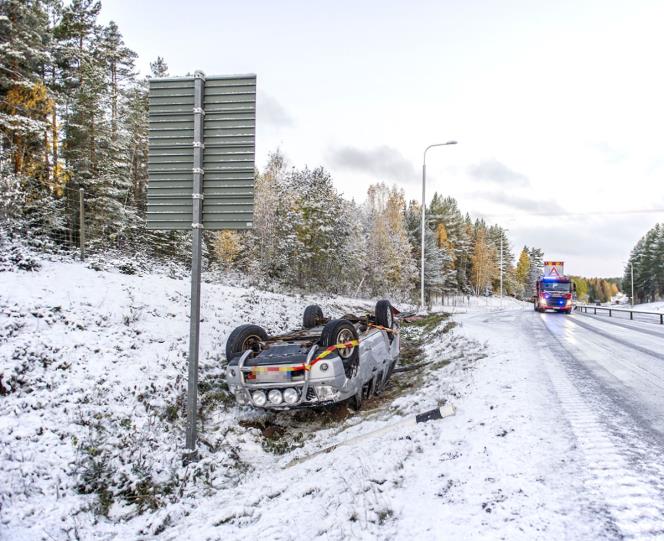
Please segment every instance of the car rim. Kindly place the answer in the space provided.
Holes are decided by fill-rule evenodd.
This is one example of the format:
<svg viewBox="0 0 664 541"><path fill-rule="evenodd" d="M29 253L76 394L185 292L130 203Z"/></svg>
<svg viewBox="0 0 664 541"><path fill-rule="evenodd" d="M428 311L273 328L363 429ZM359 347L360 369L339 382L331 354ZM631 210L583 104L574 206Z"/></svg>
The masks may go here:
<svg viewBox="0 0 664 541"><path fill-rule="evenodd" d="M339 344L348 342L354 339L352 331L349 329L342 329L337 336L337 343ZM345 359L351 356L354 350L354 346L350 346L352 347L339 349L339 356Z"/></svg>
<svg viewBox="0 0 664 541"><path fill-rule="evenodd" d="M259 337L255 335L251 335L244 340L242 344L241 351L245 351L250 349L255 350L256 347L260 341L260 337Z"/></svg>

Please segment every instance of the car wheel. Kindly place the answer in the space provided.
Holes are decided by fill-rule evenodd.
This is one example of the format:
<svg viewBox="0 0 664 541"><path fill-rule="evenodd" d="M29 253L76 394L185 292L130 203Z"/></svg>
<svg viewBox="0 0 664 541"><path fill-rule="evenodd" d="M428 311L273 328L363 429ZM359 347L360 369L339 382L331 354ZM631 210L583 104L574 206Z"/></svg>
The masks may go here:
<svg viewBox="0 0 664 541"><path fill-rule="evenodd" d="M309 329L317 326L323 323L324 317L323 311L320 306L314 304L306 307L304 312L303 319L303 327Z"/></svg>
<svg viewBox="0 0 664 541"><path fill-rule="evenodd" d="M387 300L381 300L376 303L375 311L376 323L381 326L391 329L394 323L394 319L391 302Z"/></svg>
<svg viewBox="0 0 664 541"><path fill-rule="evenodd" d="M339 319L330 321L324 326L319 343L322 348L326 348L334 345L348 342L354 340L358 340L358 335L354 326L347 320ZM337 349L336 352L342 360L347 378L350 378L355 374L359 365L359 346L353 346L348 348Z"/></svg>
<svg viewBox="0 0 664 541"><path fill-rule="evenodd" d="M239 354L250 349L258 352L261 342L267 340L268 336L266 331L258 325L246 324L238 327L231 333L226 343L226 359L229 361Z"/></svg>

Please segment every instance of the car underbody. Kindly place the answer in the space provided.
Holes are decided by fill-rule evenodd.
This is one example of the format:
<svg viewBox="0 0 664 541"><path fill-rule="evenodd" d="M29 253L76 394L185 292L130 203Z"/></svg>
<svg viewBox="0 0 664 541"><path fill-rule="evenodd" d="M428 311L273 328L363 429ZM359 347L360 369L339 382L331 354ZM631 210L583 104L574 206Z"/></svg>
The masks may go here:
<svg viewBox="0 0 664 541"><path fill-rule="evenodd" d="M364 397L382 391L399 359L399 325L395 317L398 312L386 301L379 301L375 315L346 315L340 319L325 319L319 307L312 305L305 310L304 328L284 335L268 337L260 327L249 325L238 327L231 336L227 345L227 359L226 378L229 388L239 404L271 409L301 408L336 403L350 399L358 409Z"/></svg>

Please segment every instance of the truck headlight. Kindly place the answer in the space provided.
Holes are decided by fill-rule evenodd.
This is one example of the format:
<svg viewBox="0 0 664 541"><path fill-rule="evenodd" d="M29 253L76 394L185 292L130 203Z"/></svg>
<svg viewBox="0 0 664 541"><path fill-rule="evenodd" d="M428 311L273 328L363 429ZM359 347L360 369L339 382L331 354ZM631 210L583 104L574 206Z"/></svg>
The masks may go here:
<svg viewBox="0 0 664 541"><path fill-rule="evenodd" d="M287 388L283 393L283 400L288 404L294 404L298 401L299 395L298 397L298 392L293 388Z"/></svg>
<svg viewBox="0 0 664 541"><path fill-rule="evenodd" d="M254 391L251 396L253 401L255 405L260 407L265 405L267 401L267 397L263 391Z"/></svg>
<svg viewBox="0 0 664 541"><path fill-rule="evenodd" d="M281 404L283 400L283 396L281 392L277 389L271 389L268 394L268 398L271 403L275 405L277 405Z"/></svg>

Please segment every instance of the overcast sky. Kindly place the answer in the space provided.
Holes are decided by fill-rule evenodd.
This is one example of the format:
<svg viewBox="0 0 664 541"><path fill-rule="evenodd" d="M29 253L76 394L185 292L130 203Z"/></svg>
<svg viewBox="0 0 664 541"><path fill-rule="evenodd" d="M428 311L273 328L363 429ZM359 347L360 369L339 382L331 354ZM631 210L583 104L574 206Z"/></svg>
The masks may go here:
<svg viewBox="0 0 664 541"><path fill-rule="evenodd" d="M664 212L624 213L664 208L664 72L662 68L664 1L482 1L478 0L396 1L234 1L104 0L101 20L116 20L128 45L139 54L138 67L147 74L149 62L162 55L174 76L200 69L210 75L257 72L259 84L257 166L263 168L268 153L279 147L295 167L324 165L330 170L341 193L363 201L369 183L383 181L403 187L408 198L420 198L422 152L428 144L455 139L460 144L429 151L427 194L436 191L456 197L462 210L507 227L516 252L524 243L542 248L547 258L565 260L568 273L605 276L620 275L632 245L655 223L664 220Z"/></svg>

